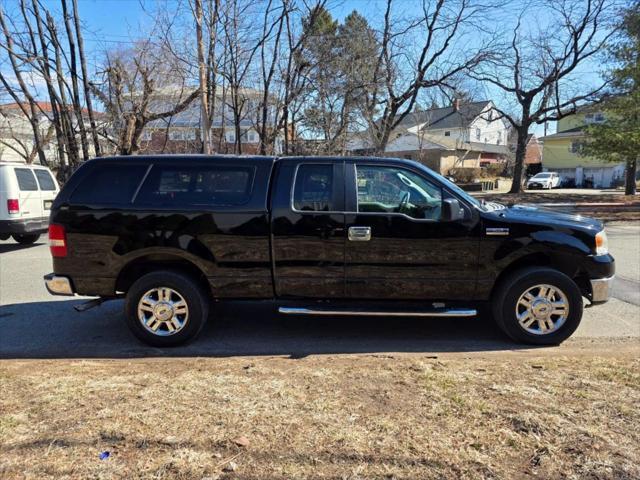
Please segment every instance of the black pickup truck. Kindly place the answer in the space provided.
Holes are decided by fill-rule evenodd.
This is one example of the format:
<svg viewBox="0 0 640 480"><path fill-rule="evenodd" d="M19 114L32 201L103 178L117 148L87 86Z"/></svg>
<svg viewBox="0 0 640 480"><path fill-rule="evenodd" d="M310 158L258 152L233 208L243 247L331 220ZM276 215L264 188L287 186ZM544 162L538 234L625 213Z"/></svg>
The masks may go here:
<svg viewBox="0 0 640 480"><path fill-rule="evenodd" d="M51 210L49 234L54 273L44 276L50 294L97 296L95 302L124 296L126 319L135 336L155 346L174 346L195 337L208 319L211 302L227 299L274 299L281 314L449 317L473 316L485 305L504 332L516 341L535 344L556 344L568 338L578 326L583 312L583 297L593 304L607 301L614 273L614 261L607 251L607 240L602 224L592 219L522 206L507 208L499 204L481 202L419 163L400 159L228 156L141 156L94 159L77 170L58 195Z"/></svg>

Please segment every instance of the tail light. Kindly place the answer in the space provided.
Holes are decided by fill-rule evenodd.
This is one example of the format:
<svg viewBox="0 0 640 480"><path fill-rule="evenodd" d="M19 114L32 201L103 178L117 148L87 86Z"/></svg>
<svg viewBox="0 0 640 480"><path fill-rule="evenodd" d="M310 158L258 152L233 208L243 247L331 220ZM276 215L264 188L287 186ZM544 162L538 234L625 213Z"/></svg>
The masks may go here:
<svg viewBox="0 0 640 480"><path fill-rule="evenodd" d="M20 213L19 200L17 199L8 199L7 201L7 205L8 213L11 214L16 214Z"/></svg>
<svg viewBox="0 0 640 480"><path fill-rule="evenodd" d="M66 233L64 227L60 225L56 224L51 224L48 229L49 243L51 253L53 257L66 257L67 255Z"/></svg>

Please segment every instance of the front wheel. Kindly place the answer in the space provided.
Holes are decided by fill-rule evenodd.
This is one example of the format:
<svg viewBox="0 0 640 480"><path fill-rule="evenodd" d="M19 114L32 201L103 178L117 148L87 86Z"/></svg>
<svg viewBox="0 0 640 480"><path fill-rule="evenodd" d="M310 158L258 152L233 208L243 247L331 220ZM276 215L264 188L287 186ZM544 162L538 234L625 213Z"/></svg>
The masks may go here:
<svg viewBox="0 0 640 480"><path fill-rule="evenodd" d="M202 329L207 319L209 310L209 296L204 288L190 276L174 271L155 271L140 277L130 288L126 296L125 307L126 321L133 334L147 344L158 347L168 347L180 345L194 338Z"/></svg>
<svg viewBox="0 0 640 480"><path fill-rule="evenodd" d="M507 335L518 342L539 345L551 345L558 344L570 337L580 324L583 311L583 302L580 290L573 280L562 273L550 268L535 267L517 271L501 282L496 291L493 300L493 313L497 324Z"/></svg>
<svg viewBox="0 0 640 480"><path fill-rule="evenodd" d="M29 245L34 243L40 238L40 234L15 234L11 236L13 237L13 239L20 244L25 245Z"/></svg>

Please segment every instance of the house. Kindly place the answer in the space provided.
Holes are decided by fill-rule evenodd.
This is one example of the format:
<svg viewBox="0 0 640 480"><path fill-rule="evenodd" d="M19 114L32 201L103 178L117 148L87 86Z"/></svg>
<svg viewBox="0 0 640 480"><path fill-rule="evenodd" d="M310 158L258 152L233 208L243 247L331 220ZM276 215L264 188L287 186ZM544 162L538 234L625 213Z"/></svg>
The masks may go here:
<svg viewBox="0 0 640 480"><path fill-rule="evenodd" d="M447 174L452 168L485 166L489 164L504 161L510 153L507 143L508 137L508 129L505 120L501 118L491 101L464 103L457 100L451 106L414 112L405 117L392 133L384 153L391 156L416 160L443 174ZM367 138L367 132L361 132L348 141L348 150L354 154L365 154L371 151L372 144Z"/></svg>
<svg viewBox="0 0 640 480"><path fill-rule="evenodd" d="M33 131L29 120L24 114L18 103L5 103L0 106L0 162L18 162L23 163L32 162L39 163L39 158L35 146ZM39 112L37 115L39 123L40 137L44 145L45 156L50 163L57 163L57 150L54 146L55 138L55 131L51 121L52 115L52 105L47 102L37 102ZM29 111L29 104L24 104Z"/></svg>
<svg viewBox="0 0 640 480"><path fill-rule="evenodd" d="M140 141L140 153L150 154L169 153L197 153L201 151L201 138L200 131L201 109L199 96L187 109L170 117L152 121L145 126ZM218 153L234 153L237 131L229 94L219 87L215 102L215 115L212 120L210 137L214 151ZM239 123L242 154L255 154L259 152L260 139L256 126L263 95L258 89L242 88L238 94L242 105ZM191 93L175 87L165 87L155 94L149 106L149 111L158 111L167 110ZM275 154L281 151L281 139L276 137ZM272 108L268 115L271 122L275 122L275 112Z"/></svg>
<svg viewBox="0 0 640 480"><path fill-rule="evenodd" d="M589 124L605 122L606 113L592 108L582 108L577 113L559 120L557 124L557 132L542 138L544 142L542 163L544 171L553 171L559 173L563 182L569 181L579 187L609 188L624 183L625 163L611 163L597 158L580 155L580 150L586 139L585 128Z"/></svg>
<svg viewBox="0 0 640 480"><path fill-rule="evenodd" d="M41 163L35 145L33 130L28 118L24 114L21 107L18 103L6 103L0 105L0 162ZM51 103L39 101L37 105L40 137L47 164L54 169L60 163L55 128L53 121L53 108ZM102 112L94 112L94 116L100 125L105 126L105 117ZM87 128L89 125L89 119L88 110L82 109L82 116ZM90 140L87 145L90 156L94 156L94 145ZM100 142L103 149L107 146L106 140ZM26 110L30 110L29 104L25 103ZM68 104L67 109L74 108ZM79 138L78 128L75 132Z"/></svg>

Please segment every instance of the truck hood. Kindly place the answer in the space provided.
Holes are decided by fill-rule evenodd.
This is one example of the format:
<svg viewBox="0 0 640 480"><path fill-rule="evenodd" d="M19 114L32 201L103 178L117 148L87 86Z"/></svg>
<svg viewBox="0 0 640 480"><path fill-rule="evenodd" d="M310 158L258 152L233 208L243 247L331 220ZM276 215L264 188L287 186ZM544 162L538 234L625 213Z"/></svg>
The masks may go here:
<svg viewBox="0 0 640 480"><path fill-rule="evenodd" d="M575 214L560 212L546 208L529 205L515 205L505 209L493 211L489 213L500 217L502 221L543 225L558 227L567 227L590 231L595 233L603 229L603 224L596 219Z"/></svg>

